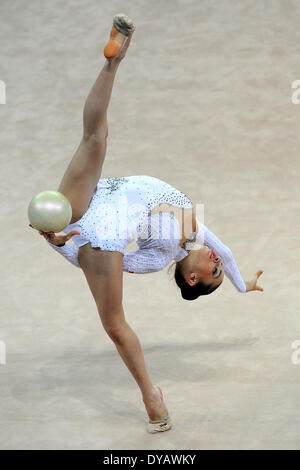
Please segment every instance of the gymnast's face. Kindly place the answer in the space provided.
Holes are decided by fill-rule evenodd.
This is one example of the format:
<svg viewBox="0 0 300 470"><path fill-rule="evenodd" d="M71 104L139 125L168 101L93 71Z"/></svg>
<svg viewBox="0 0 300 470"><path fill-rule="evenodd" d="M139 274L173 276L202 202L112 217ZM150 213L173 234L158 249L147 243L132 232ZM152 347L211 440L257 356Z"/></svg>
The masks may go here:
<svg viewBox="0 0 300 470"><path fill-rule="evenodd" d="M202 246L200 249L194 250L190 250L188 256L179 262L181 265L182 273L190 286L194 286L200 281L206 285L211 285L212 287L216 287L223 282L224 274L224 269L222 263L221 258L206 246Z"/></svg>

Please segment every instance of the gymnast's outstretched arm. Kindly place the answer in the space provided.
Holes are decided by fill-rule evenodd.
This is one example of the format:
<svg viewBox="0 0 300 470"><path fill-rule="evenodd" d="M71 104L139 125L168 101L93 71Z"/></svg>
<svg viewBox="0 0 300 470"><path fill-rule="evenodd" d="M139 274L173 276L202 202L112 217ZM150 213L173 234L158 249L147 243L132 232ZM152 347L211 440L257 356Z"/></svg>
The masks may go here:
<svg viewBox="0 0 300 470"><path fill-rule="evenodd" d="M257 271L252 279L248 281L243 280L236 263L232 252L229 247L224 244L218 237L203 224L197 219L198 230L197 237L202 244L204 238L204 243L210 248L220 255L223 264L224 270L226 276L231 282L239 292L247 292L256 290L263 291L262 287L257 285L257 281L263 272L262 270Z"/></svg>

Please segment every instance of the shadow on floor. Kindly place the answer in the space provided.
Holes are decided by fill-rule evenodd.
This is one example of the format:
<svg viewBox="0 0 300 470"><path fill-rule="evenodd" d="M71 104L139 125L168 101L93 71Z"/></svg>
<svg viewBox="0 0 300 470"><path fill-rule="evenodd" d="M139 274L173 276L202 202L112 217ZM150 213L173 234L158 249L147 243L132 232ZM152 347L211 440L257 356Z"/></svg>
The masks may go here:
<svg viewBox="0 0 300 470"><path fill-rule="evenodd" d="M65 400L67 396L74 400L81 400L84 406L94 410L101 415L103 411L111 413L111 419L117 419L121 416L138 422L145 412L125 399L120 398L120 390L124 390L124 396L133 393L132 383L126 366L120 360L117 350L113 349L99 353L69 349L59 354L48 357L43 352L39 357L24 355L11 357L9 365L4 372L9 376L1 388L4 394L21 401L26 407L44 399L50 399ZM244 338L234 338L213 342L198 342L183 344L146 345L143 350L150 375L155 377L155 383L160 383L164 380L173 380L178 383L187 381L194 384L209 381L217 375L218 368L202 363L198 359L195 367L195 356L190 352L223 351L238 351L253 345L260 338L250 337Z"/></svg>

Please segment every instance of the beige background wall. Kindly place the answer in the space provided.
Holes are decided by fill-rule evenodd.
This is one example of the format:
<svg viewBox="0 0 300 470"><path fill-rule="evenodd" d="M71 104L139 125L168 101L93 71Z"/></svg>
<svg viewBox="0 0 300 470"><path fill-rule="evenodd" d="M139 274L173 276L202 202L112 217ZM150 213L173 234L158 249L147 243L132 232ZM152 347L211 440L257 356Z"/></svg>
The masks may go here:
<svg viewBox="0 0 300 470"><path fill-rule="evenodd" d="M7 104L0 105L1 199L1 298L0 338L7 346L6 365L0 365L0 447L6 449L234 449L299 448L300 365L291 364L291 343L300 338L299 313L299 128L300 106L292 103L292 81L300 79L299 2L295 0L127 0L51 0L2 0L0 4L0 77L7 85ZM124 306L127 319L140 338L152 380L162 387L175 426L171 431L151 436L145 432L146 414L136 385L100 324L97 311L82 272L52 251L38 234L28 227L27 207L34 194L45 189L56 189L81 137L83 103L104 61L102 52L108 38L113 15L121 11L131 16L137 26L130 49L118 72L109 113L109 141L103 177L147 174L162 178L205 206L205 224L232 249L243 277L249 280L258 269L265 270L260 282L265 292L238 293L227 279L213 295L190 302L181 300L177 287L165 271L142 276L124 275Z"/></svg>

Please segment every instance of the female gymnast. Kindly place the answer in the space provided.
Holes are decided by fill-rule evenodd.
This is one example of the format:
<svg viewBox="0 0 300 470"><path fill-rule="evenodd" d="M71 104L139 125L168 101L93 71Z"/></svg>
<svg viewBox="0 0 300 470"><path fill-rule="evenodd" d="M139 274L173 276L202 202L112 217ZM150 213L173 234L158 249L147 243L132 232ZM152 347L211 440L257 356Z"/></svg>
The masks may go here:
<svg viewBox="0 0 300 470"><path fill-rule="evenodd" d="M239 292L264 291L256 282L263 271L259 270L251 281L243 281L230 249L226 246L206 227L198 220L194 204L185 194L160 179L144 175L114 178L100 178L105 157L108 136L107 113L116 72L130 44L135 27L132 21L124 14L118 14L114 18L109 41L104 50L106 61L87 98L83 113L83 135L80 143L64 174L58 190L68 198L72 207L72 220L64 230L65 234L57 235L52 232L39 232L47 241L50 246L83 271L96 304L103 327L114 343L120 355L139 386L149 419L147 428L150 433L166 431L171 428L172 424L160 387L154 387L147 371L139 339L126 321L122 304L122 283L123 271L133 273L147 273L161 270L174 260L176 265L175 279L184 299L193 300L200 296L209 294L221 285L225 273ZM135 239L140 249L132 252L125 250L127 245ZM72 237L73 245L66 244ZM163 232L167 226L168 233Z"/></svg>

